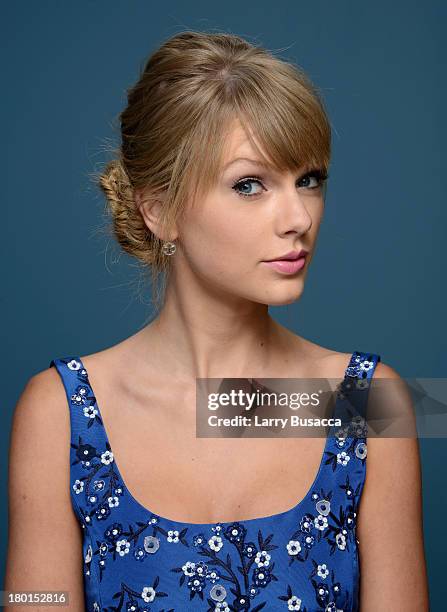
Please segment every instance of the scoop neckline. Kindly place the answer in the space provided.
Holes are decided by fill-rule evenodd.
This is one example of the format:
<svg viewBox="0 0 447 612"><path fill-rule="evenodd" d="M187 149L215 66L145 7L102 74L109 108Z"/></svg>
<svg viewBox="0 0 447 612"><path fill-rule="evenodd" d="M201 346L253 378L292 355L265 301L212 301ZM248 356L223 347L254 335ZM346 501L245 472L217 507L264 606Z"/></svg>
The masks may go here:
<svg viewBox="0 0 447 612"><path fill-rule="evenodd" d="M95 400L94 405L101 422L103 436L113 456L114 472L120 481L122 489L126 494L130 503L137 507L143 513L156 518L160 521L182 528L211 528L217 525L224 527L236 524L243 525L253 525L264 522L280 520L297 513L302 506L309 500L312 494L317 487L317 484L326 466L325 458L332 438L331 434L332 426L329 427L329 432L326 436L323 450L316 474L310 486L303 497L295 504L290 508L283 511L267 515L245 519L235 519L227 521L199 522L191 522L175 520L154 511L142 504L130 490L127 485L121 473L115 454L111 445L107 430L96 395L90 381L88 371L83 362L80 356L76 358L85 374L84 384L87 383ZM331 417L335 415L339 399L338 394L336 394L335 404ZM343 377L346 378L346 369Z"/></svg>

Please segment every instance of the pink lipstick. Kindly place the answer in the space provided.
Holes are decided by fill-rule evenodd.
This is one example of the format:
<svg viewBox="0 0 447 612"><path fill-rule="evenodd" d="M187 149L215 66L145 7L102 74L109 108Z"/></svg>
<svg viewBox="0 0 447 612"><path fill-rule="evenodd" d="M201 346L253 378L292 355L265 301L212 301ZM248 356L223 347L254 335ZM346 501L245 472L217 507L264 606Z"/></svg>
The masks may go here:
<svg viewBox="0 0 447 612"><path fill-rule="evenodd" d="M303 249L300 251L292 251L282 256L277 257L271 260L264 261L268 266L283 274L294 274L303 268L306 262L307 251Z"/></svg>

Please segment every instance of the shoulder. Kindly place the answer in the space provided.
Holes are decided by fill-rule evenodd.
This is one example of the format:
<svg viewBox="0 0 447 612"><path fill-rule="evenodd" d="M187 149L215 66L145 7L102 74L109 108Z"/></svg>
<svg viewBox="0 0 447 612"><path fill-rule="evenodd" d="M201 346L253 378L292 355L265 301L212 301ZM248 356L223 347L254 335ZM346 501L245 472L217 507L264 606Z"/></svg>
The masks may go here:
<svg viewBox="0 0 447 612"><path fill-rule="evenodd" d="M373 379L370 387L368 404L373 415L380 415L381 438L412 437L417 437L415 414L413 399L407 384L398 372L391 366L380 361L376 366ZM374 437L370 440L378 439Z"/></svg>
<svg viewBox="0 0 447 612"><path fill-rule="evenodd" d="M404 380L396 370L390 365L380 362L376 367L368 398L368 436L367 440L368 450L364 491L362 497L362 526L368 523L371 527L378 518L389 514L390 510L399 516L402 502L406 504L407 509L412 515L415 522L420 511L421 485L421 471L419 445L412 397Z"/></svg>
<svg viewBox="0 0 447 612"><path fill-rule="evenodd" d="M50 502L46 497L47 493L55 502L58 497L61 503L68 502L69 480L70 416L65 389L60 376L55 367L51 367L30 377L24 386L13 411L9 448L9 490L12 504L20 508L24 487L27 491L26 498L40 499L39 503ZM51 490L45 485L52 482Z"/></svg>
<svg viewBox="0 0 447 612"><path fill-rule="evenodd" d="M377 365L375 371L374 376L377 378L387 378L399 380L402 380L398 372L391 366L380 361Z"/></svg>
<svg viewBox="0 0 447 612"><path fill-rule="evenodd" d="M21 393L14 410L9 445L8 478L8 546L5 583L8 590L36 589L57 579L70 590L70 598L76 608L82 601L82 574L79 570L79 557L82 553L81 535L70 497L70 422L65 391L56 369L52 367L29 378ZM32 556L28 553L32 542ZM28 583L24 585L24 575Z"/></svg>
<svg viewBox="0 0 447 612"><path fill-rule="evenodd" d="M292 362L296 363L297 367L303 376L316 377L325 377L334 378L343 377L346 368L353 353L346 353L334 350L318 344L304 337L299 335L288 328L275 322L280 334L284 337L288 346L287 359Z"/></svg>
<svg viewBox="0 0 447 612"><path fill-rule="evenodd" d="M419 609L427 609L427 584L425 570L422 506L422 475L419 446L412 399L405 382L394 368L380 362L376 367L374 378L369 392L368 409L372 398L373 420L368 422L368 429L372 426L372 436L368 432L367 445L366 475L357 524L362 572L366 576L362 588L362 601L381 609L391 601L396 603L395 607L407 603L411 607L417 600ZM405 567L405 571L391 580L387 564L382 563L385 558L392 565ZM375 589L378 582L385 586L382 590Z"/></svg>
<svg viewBox="0 0 447 612"><path fill-rule="evenodd" d="M428 610L428 593L423 530L422 499L422 474L419 447L412 398L405 381L394 367L381 361L376 364L368 395L368 426L366 471L364 485L359 504L356 529L358 540L361 570L363 577L360 595L360 607L367 605L379 609L390 607L390 601L393 609L417 605L419 610ZM389 566L405 567L403 571L391 577ZM377 584L381 584L382 588L377 590Z"/></svg>
<svg viewBox="0 0 447 612"><path fill-rule="evenodd" d="M353 355L357 351L363 353L367 356L372 354L357 348L354 349L350 352L339 351L320 345L302 337L293 334L295 345L295 351L300 353L302 360L307 363L312 375L317 377L332 378L336 379L343 378ZM375 376L381 364L380 361L376 364L375 372ZM383 368L380 369L383 373Z"/></svg>
<svg viewBox="0 0 447 612"><path fill-rule="evenodd" d="M141 343L139 340L141 336L141 332L136 333L112 345L99 350L79 357L88 372L92 369L100 373L101 378L107 378L110 372L110 378L114 379L114 374L122 368L123 364L127 364L138 360L138 355L141 354Z"/></svg>
<svg viewBox="0 0 447 612"><path fill-rule="evenodd" d="M24 386L16 405L13 416L13 429L19 427L23 434L35 428L43 435L50 435L55 428L67 423L66 395L60 376L55 367L51 367L30 377Z"/></svg>
<svg viewBox="0 0 447 612"><path fill-rule="evenodd" d="M10 469L13 476L25 475L28 463L30 471L49 469L53 466L53 461L59 451L64 453L69 445L70 433L70 421L65 390L59 375L55 368L51 367L30 377L24 386L13 412L9 451Z"/></svg>
<svg viewBox="0 0 447 612"><path fill-rule="evenodd" d="M368 444L372 449L386 446L389 453L401 453L397 449L399 445L386 444L386 440L400 438L413 438L417 437L415 414L413 400L407 384L395 368L377 359L368 393L368 413L379 418L378 425L381 431L371 432L375 435L368 438ZM340 352L316 344L300 338L304 341L304 346L308 357L308 361L316 375L336 379L343 378L347 367L354 352ZM409 453L414 453L414 443L406 445ZM365 355L375 355L381 358L377 353L358 350Z"/></svg>

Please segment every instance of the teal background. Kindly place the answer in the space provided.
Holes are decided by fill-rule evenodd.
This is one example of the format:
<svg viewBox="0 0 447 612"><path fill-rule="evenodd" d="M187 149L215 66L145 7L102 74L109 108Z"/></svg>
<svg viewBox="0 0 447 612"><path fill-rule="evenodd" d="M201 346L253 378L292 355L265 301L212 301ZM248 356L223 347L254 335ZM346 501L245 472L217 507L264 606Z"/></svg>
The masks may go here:
<svg viewBox="0 0 447 612"><path fill-rule="evenodd" d="M145 58L168 37L183 29L216 29L239 34L301 64L322 92L333 127L333 153L324 220L303 297L296 304L271 310L276 319L311 340L339 351L375 351L404 377L446 377L445 274L446 200L441 175L445 167L446 124L445 46L446 4L440 1L349 2L324 0L271 2L172 2L127 1L33 2L2 3L3 91L2 98L2 214L1 267L3 421L0 429L1 559L5 560L7 537L7 455L11 419L16 401L27 380L61 355L94 353L134 333L150 313L148 287L138 298L136 266L102 233L103 198L89 177L105 158L105 146L116 143L116 118L125 103L125 89L133 83ZM432 611L445 609L443 553L446 545L442 518L446 510L446 439L421 440L424 493L424 525Z"/></svg>

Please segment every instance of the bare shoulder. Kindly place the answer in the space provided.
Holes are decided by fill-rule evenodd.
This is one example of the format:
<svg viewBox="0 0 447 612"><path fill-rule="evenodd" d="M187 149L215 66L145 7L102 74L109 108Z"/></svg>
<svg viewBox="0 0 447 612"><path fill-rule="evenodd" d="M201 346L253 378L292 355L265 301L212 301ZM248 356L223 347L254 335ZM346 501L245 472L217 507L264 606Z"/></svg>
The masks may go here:
<svg viewBox="0 0 447 612"><path fill-rule="evenodd" d="M339 351L320 345L294 333L289 330L291 340L294 351L299 352L303 358L302 360L308 364L309 372L309 376L334 378L338 379L343 377L354 351L350 352L345 352Z"/></svg>
<svg viewBox="0 0 447 612"><path fill-rule="evenodd" d="M394 367L380 361L376 366L368 395L368 413L370 417L368 439L368 462L367 477L365 487L365 498L369 494L366 492L374 487L386 488L398 472L400 485L408 481L401 472L408 466L415 468L419 461L419 449L413 400L407 384ZM388 468L392 465L401 467L396 471Z"/></svg>
<svg viewBox="0 0 447 612"><path fill-rule="evenodd" d="M384 452L391 459L394 454L396 460L400 459L404 465L406 458L414 457L417 451L417 432L413 399L406 382L392 366L379 361L376 366L368 397L368 414L372 414L372 419L380 416L380 420L376 421L376 428L368 438L369 456L368 461L369 465Z"/></svg>
<svg viewBox="0 0 447 612"><path fill-rule="evenodd" d="M57 472L68 451L70 442L70 421L65 391L59 375L54 367L32 376L26 383L18 399L13 414L9 450L9 484L10 502L13 510L21 510L20 506L29 496L39 471L42 477L45 469ZM48 480L48 474L45 474L44 482Z"/></svg>
<svg viewBox="0 0 447 612"><path fill-rule="evenodd" d="M139 340L141 337L141 331L140 331L112 345L97 351L79 357L88 371L91 367L100 372L102 376L106 376L109 371L116 371L134 361L137 361L141 344Z"/></svg>
<svg viewBox="0 0 447 612"><path fill-rule="evenodd" d="M384 363L378 363L374 375L378 384L370 389L371 397L368 402L368 413L371 398L381 417L378 430L367 439L368 449L365 484L360 502L357 529L359 544L361 570L364 577L361 586L361 608L366 610L381 609L409 609L428 610L428 593L423 533L422 504L422 478L419 447L412 399L405 382L394 368ZM406 568L397 576L389 567ZM381 583L381 590L375 587Z"/></svg>
<svg viewBox="0 0 447 612"><path fill-rule="evenodd" d="M374 375L377 378L387 378L397 380L402 380L400 374L392 367L390 365L386 364L381 361L377 364Z"/></svg>
<svg viewBox="0 0 447 612"><path fill-rule="evenodd" d="M79 610L83 610L82 564L82 543L81 530L71 506L69 469L70 431L70 420L65 391L58 372L52 367L33 376L26 382L15 407L10 436L8 470L8 543L5 585L6 590L38 590L45 589L70 591L71 604ZM33 554L28 554L31 541Z"/></svg>
<svg viewBox="0 0 447 612"><path fill-rule="evenodd" d="M29 378L22 391L15 407L11 435L11 442L30 443L38 435L43 442L46 438L51 441L55 435L68 439L70 425L66 394L61 380L56 368L51 367L36 374ZM12 444L11 450L16 450Z"/></svg>

